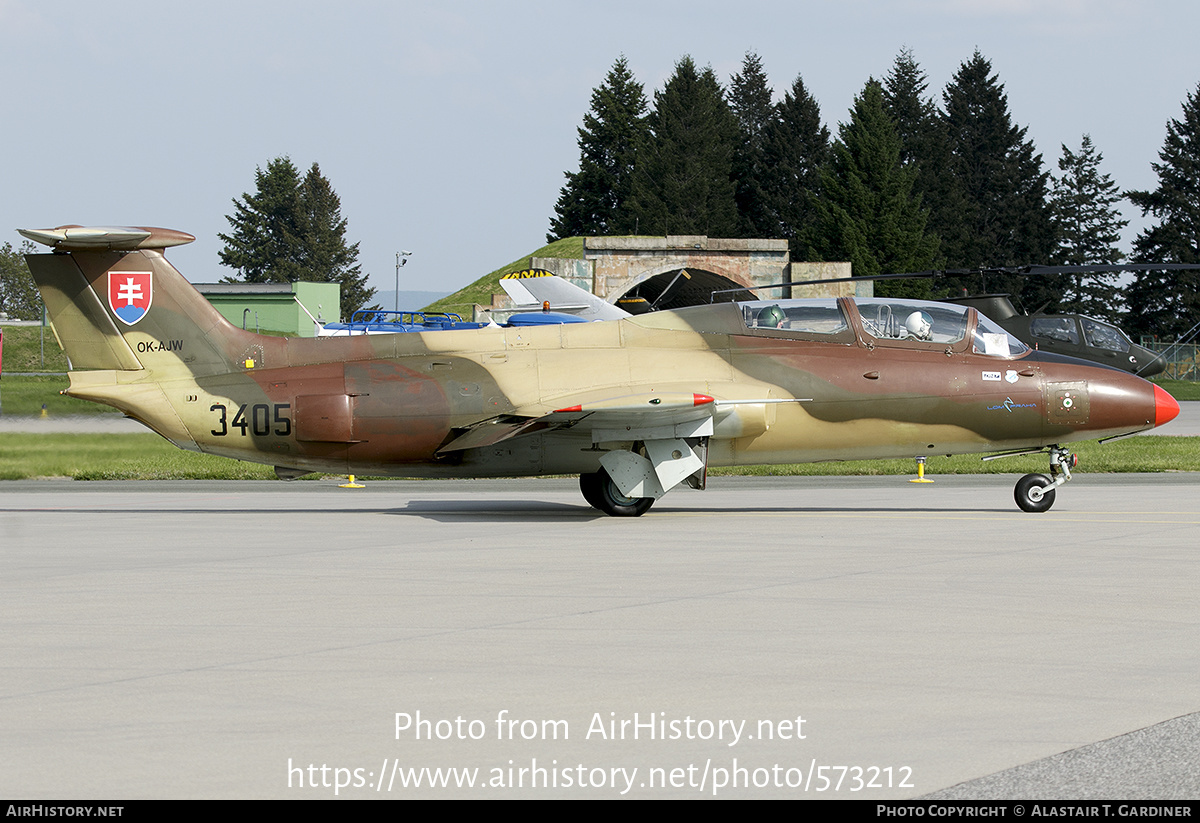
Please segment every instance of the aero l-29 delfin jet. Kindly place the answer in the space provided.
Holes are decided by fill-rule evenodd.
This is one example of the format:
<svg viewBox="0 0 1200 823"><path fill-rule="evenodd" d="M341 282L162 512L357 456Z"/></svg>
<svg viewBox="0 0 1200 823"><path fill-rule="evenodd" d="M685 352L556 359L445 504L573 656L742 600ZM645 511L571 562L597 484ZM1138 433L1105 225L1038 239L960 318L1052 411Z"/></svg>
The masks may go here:
<svg viewBox="0 0 1200 823"><path fill-rule="evenodd" d="M1016 501L1025 511L1046 511L1074 462L1064 443L1131 434L1169 422L1180 409L1169 393L1129 373L1029 349L972 307L901 299L788 299L719 303L614 320L376 335L288 338L255 334L229 324L164 258L164 249L192 241L190 234L158 228L61 228L21 233L54 249L27 259L71 368L69 395L114 406L183 448L272 465L284 480L312 472L429 477L476 477L578 474L584 499L606 515L637 516L677 485L705 488L707 467L973 453L1049 453L1050 474L1027 474L1016 484Z"/></svg>

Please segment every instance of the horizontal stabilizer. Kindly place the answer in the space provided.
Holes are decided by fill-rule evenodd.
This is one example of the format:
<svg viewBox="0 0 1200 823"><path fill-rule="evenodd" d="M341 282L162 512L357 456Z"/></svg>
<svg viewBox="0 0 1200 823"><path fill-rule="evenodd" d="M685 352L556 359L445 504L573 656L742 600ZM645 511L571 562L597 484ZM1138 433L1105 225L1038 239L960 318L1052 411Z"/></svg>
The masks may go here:
<svg viewBox="0 0 1200 823"><path fill-rule="evenodd" d="M189 243L196 239L192 235L175 230L149 227L100 227L62 226L57 228L38 230L18 229L19 233L26 238L61 251L131 251L143 249L162 249Z"/></svg>

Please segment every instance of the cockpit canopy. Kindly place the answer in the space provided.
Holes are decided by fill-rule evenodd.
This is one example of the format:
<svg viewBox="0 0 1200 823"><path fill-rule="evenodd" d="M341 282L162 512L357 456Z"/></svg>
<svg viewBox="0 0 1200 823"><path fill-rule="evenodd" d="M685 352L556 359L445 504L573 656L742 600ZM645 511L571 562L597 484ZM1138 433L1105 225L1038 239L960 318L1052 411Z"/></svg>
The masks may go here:
<svg viewBox="0 0 1200 823"><path fill-rule="evenodd" d="M739 303L747 330L754 333L793 338L852 343L855 338L854 326L861 328L865 343L885 346L966 350L968 336L973 353L1005 358L1019 357L1030 350L1027 346L988 318L966 306L929 301L884 298L832 299L791 299L750 301ZM856 313L858 323L847 313Z"/></svg>
<svg viewBox="0 0 1200 823"><path fill-rule="evenodd" d="M747 327L753 329L771 329L831 336L850 330L847 320L836 299L792 299L772 301L755 301L740 303Z"/></svg>
<svg viewBox="0 0 1200 823"><path fill-rule="evenodd" d="M1080 345L1080 335L1077 323L1083 326L1083 338L1088 346L1118 353L1126 353L1130 351L1132 343L1122 330L1110 324L1085 316L1062 315L1064 316L1034 316L1030 324L1030 332L1034 337L1075 346Z"/></svg>

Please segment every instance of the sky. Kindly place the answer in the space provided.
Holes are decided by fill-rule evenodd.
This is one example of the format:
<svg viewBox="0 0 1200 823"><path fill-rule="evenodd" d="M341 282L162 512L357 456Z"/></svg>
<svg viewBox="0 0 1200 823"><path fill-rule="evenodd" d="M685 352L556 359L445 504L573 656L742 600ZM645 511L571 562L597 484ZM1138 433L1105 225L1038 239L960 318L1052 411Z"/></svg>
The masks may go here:
<svg viewBox="0 0 1200 823"><path fill-rule="evenodd" d="M234 199L254 189L254 170L285 154L303 171L316 161L341 198L350 242L360 243L360 262L378 290L394 289L396 252L413 252L400 277L400 290L452 291L543 245L565 172L578 168L578 130L595 89L621 54L652 100L684 54L712 68L726 85L749 51L758 54L778 99L800 74L834 134L869 77L884 78L902 49L911 49L937 101L959 67L978 49L1005 87L1013 122L1027 129L1048 170L1056 172L1062 143L1077 151L1086 132L1104 157L1102 168L1123 189L1153 189L1166 126L1200 84L1200 4L1179 0L900 0L685 2L354 2L248 0L187 3L0 0L0 82L7 112L0 130L0 242L20 243L15 230L67 224L164 226L195 234L197 241L168 255L192 282L211 282L233 273L217 258ZM1127 202L1125 252L1145 219Z"/></svg>

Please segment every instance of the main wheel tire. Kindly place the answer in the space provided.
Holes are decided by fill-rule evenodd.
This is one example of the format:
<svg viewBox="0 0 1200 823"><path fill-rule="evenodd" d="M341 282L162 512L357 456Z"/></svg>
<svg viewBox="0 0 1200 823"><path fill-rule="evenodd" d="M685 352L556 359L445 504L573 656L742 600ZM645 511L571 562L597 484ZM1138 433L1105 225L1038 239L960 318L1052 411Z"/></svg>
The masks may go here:
<svg viewBox="0 0 1200 823"><path fill-rule="evenodd" d="M1033 513L1044 512L1050 509L1055 499L1055 488L1049 488L1052 483L1051 479L1045 475L1039 474L1029 474L1022 477L1016 484L1014 495L1017 504L1023 511Z"/></svg>
<svg viewBox="0 0 1200 823"><path fill-rule="evenodd" d="M581 492L586 502L595 509L603 511L603 506L600 488L602 483L606 476L599 472L581 474L579 478L579 483Z"/></svg>
<svg viewBox="0 0 1200 823"><path fill-rule="evenodd" d="M655 498L631 498L623 495L605 470L601 468L599 472L580 474L580 488L584 498L591 506L602 512L611 516L633 517L643 515L654 503Z"/></svg>

